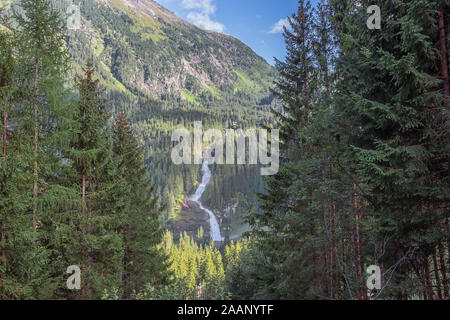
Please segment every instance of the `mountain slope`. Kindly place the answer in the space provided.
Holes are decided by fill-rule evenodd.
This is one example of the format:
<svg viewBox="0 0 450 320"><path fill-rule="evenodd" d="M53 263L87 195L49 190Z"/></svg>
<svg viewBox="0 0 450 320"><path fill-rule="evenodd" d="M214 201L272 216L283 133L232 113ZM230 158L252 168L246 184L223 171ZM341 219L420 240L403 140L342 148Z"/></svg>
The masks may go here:
<svg viewBox="0 0 450 320"><path fill-rule="evenodd" d="M203 30L181 19L152 0L85 0L80 2L83 29L71 33L69 40L71 53L79 68L87 58L92 57L103 79L102 83L108 88L113 106L125 109L146 149L146 160L152 163L152 176L164 201L168 206L168 216L173 216L181 200L192 192L198 180L199 166L176 167L170 162L171 134L173 129L180 125L192 127L194 121L202 121L205 127L228 128L234 121L242 128L260 125L271 125L272 117L269 111L273 103L269 88L274 78L274 69L242 42L230 36ZM211 191L205 194L205 202L218 213L239 202L245 207L246 201L256 205L255 192L262 191L263 184L257 168L219 167L215 167ZM238 196L243 197L244 201L237 200Z"/></svg>
<svg viewBox="0 0 450 320"><path fill-rule="evenodd" d="M82 64L82 58L91 57L98 61L105 79L112 88L137 96L151 97L161 101L170 101L179 97L183 101L196 105L210 104L212 100L227 101L240 104L238 100L232 98L238 95L244 104L259 103L270 96L268 88L273 76L273 69L262 58L258 56L248 47L233 37L203 30L181 19L152 0L85 0L80 2L82 21L82 30L73 32L70 38L72 55Z"/></svg>
<svg viewBox="0 0 450 320"><path fill-rule="evenodd" d="M274 69L242 42L230 36L201 29L183 20L152 0L50 0L61 10L63 17L67 18L66 9L72 4L79 4L81 12L81 29L68 31L67 38L68 49L73 62L73 77L80 74L88 61L92 60L101 84L106 90L106 94L114 111L123 110L129 119L145 150L145 161L150 164L152 178L161 197L161 205L167 205L166 218L173 218L180 204L186 196L193 192L199 179L199 167L194 165L176 166L172 164L170 154L172 145L171 134L179 126L192 127L195 121L202 121L205 127L227 128L236 124L243 129L263 125L272 125L270 110L274 102L269 89L275 75ZM211 190L205 193L205 203L216 212L223 211L232 204L239 202L244 206L245 202L236 199L242 195L252 203L256 202L254 192L260 191L263 184L257 168L225 166L212 168L213 174ZM18 0L0 0L0 4L17 6Z"/></svg>

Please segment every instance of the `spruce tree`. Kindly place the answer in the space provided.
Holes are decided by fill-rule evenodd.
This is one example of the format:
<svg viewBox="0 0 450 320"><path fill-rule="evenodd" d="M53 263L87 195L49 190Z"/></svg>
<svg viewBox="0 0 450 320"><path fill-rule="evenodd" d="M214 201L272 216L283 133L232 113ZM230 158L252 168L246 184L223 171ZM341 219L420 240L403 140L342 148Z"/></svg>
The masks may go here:
<svg viewBox="0 0 450 320"><path fill-rule="evenodd" d="M64 84L68 69L68 58L65 46L65 26L59 12L55 9L49 0L21 0L20 5L21 11L15 12L13 18L17 26L17 33L19 48L20 65L23 78L21 80L23 85L22 90L25 105L23 115L25 121L24 125L31 135L33 180L32 193L33 200L32 217L33 228L38 229L40 221L39 210L46 203L50 203L55 201L47 191L46 179L53 175L59 160L55 154L62 143L68 138L64 130L69 125L70 113L65 96Z"/></svg>
<svg viewBox="0 0 450 320"><path fill-rule="evenodd" d="M92 64L88 63L84 77L78 79L79 98L75 105L74 128L76 132L70 142L70 148L66 149L65 156L71 163L66 182L67 186L78 191L80 205L76 211L68 213L66 217L67 225L72 230L67 247L67 252L65 256L68 262L79 266L82 271L82 290L74 297L87 299L100 298L104 291L119 287L122 269L123 249L123 241L119 233L122 223L123 214L127 206L124 199L126 187L118 166L118 162L114 159L111 135L111 129L108 124L110 117L106 100L102 98L103 92L99 87L99 81L93 79L94 72Z"/></svg>
<svg viewBox="0 0 450 320"><path fill-rule="evenodd" d="M22 261L22 265L16 267L12 274L23 287L13 294L36 298L50 298L66 270L53 268L52 259L59 256L51 243L55 241L53 219L70 207L74 196L72 190L61 187L59 180L62 175L61 147L67 139L67 129L70 123L70 111L66 111L64 81L64 76L67 69L67 57L64 47L64 32L62 20L48 1L20 1L20 11L14 12L11 21L11 27L14 44L12 49L15 60L13 71L14 94L9 101L10 107L8 117L12 128L11 138L7 137L6 166L10 159L15 161L14 170L10 164L7 169L15 181L8 186L15 195L14 200L9 203L9 208L15 214L10 214L7 239L17 242L17 246L24 249L15 250L13 260ZM24 215L28 216L28 222L23 219Z"/></svg>
<svg viewBox="0 0 450 320"><path fill-rule="evenodd" d="M17 119L11 107L12 103L17 97L16 74L16 61L13 56L16 43L14 36L6 19L0 26L0 103L2 115L1 132L0 179L0 194L1 234L0 248L1 252L0 263L0 299L23 299L36 297L33 288L33 278L38 276L38 270L28 264L37 262L33 257L36 252L35 248L30 247L30 234L34 234L27 212L29 202L26 194L27 176L22 173L26 170L26 148L24 148L24 142L17 128Z"/></svg>
<svg viewBox="0 0 450 320"><path fill-rule="evenodd" d="M12 83L12 71L13 65L12 48L10 31L3 25L1 25L0 34L0 45L1 49L0 54L0 72L1 76L0 83L0 98L2 113L2 125L1 129L2 135L2 161L1 165L2 173L6 174L7 167L8 127L9 102ZM2 274L5 274L7 262L6 241L6 227L7 229L6 219L8 215L6 212L3 212L1 222L1 256ZM8 197L8 195L4 194L3 193L2 200L3 203ZM2 181L6 181L9 179L4 175ZM2 205L3 210L6 211L7 205ZM0 13L0 18L1 17L1 10Z"/></svg>
<svg viewBox="0 0 450 320"><path fill-rule="evenodd" d="M317 185L316 173L320 172L314 149L317 135L314 124L315 118L321 111L317 109L317 98L320 92L317 62L315 55L315 36L313 11L308 1L299 1L298 11L289 20L291 28L285 28L284 34L287 51L286 62L277 61L276 65L279 75L274 93L282 102L282 111L275 111L282 140L280 166L279 174L267 179L267 193L259 195L264 214L253 214L250 221L255 228L253 233L258 239L258 247L265 253L268 267L263 273L268 284L264 294L274 298L290 298L313 297L318 283L317 279L320 269L317 235L320 218L317 214L317 208L314 203Z"/></svg>
<svg viewBox="0 0 450 320"><path fill-rule="evenodd" d="M122 285L124 297L129 298L133 292L141 289L146 285L151 285L157 288L166 285L168 280L168 274L166 270L168 266L166 254L161 246L164 234L159 221L162 209L158 207L158 199L155 195L155 188L148 176L148 168L144 163L142 150L134 133L124 115L121 111L116 119L113 132L114 152L118 162L120 171L127 187L126 192L127 206L122 217L122 225L121 232L123 236L125 251L123 262L123 268Z"/></svg>
<svg viewBox="0 0 450 320"><path fill-rule="evenodd" d="M276 83L275 94L282 103L283 110L275 113L279 121L278 125L281 129L282 143L280 171L276 176L267 179L267 192L260 195L263 214L251 214L250 221L254 229L252 233L257 238L256 247L265 252L261 261L255 261L256 268L263 266L263 291L258 292L276 298L364 298L363 286L362 235L360 216L360 200L352 179L342 167L351 162L346 153L348 140L341 138L339 122L334 104L335 81L336 35L330 19L332 12L326 0L319 3L316 10L310 10L309 4L299 0L298 13L291 20L290 30L285 30L287 53L286 61L276 63L281 78Z"/></svg>
<svg viewBox="0 0 450 320"><path fill-rule="evenodd" d="M400 299L423 296L430 299L440 296L433 288L432 281L439 281L438 273L433 280L430 271L430 260L436 247L448 240L448 232L445 228L448 217L449 185L446 160L447 156L444 101L440 69L438 16L441 1L415 0L411 1L387 1L380 4L382 16L382 30L370 30L364 26L368 17L366 10L372 3L368 1L360 1L358 7L354 1L330 1L336 14L335 21L339 31L341 55L338 63L339 89L335 105L342 125L341 135L350 145L348 155L354 162L345 167L360 187L360 193L366 200L365 215L375 222L371 228L378 244L384 244L373 251L380 259L374 263L386 268L395 266L390 288L382 291L386 296Z"/></svg>

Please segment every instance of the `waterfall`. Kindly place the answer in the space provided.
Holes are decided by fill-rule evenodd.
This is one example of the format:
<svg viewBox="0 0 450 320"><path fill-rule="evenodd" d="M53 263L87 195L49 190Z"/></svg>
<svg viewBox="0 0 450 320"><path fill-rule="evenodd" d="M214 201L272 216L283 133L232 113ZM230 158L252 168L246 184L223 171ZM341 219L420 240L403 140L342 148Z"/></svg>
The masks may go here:
<svg viewBox="0 0 450 320"><path fill-rule="evenodd" d="M210 228L211 238L216 242L223 242L224 238L221 235L220 228L217 219L215 215L211 210L204 208L200 200L206 188L210 181L211 177L211 172L208 165L208 160L204 159L202 170L203 175L201 184L198 187L194 195L190 199L198 204L201 210L207 212L210 218Z"/></svg>

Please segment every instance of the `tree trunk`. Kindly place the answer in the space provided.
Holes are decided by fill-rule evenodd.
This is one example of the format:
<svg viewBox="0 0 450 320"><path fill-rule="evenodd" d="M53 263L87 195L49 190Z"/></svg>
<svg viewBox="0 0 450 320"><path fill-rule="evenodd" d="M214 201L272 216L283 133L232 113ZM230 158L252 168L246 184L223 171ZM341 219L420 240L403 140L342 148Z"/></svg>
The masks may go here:
<svg viewBox="0 0 450 320"><path fill-rule="evenodd" d="M8 116L6 110L5 111L4 109L3 120L3 148L4 164L6 165L7 147L7 118ZM4 108L6 109L6 107Z"/></svg>
<svg viewBox="0 0 450 320"><path fill-rule="evenodd" d="M356 190L357 190L356 184L354 184L354 208L356 212L355 218L354 231L354 241L355 261L356 273L358 284L358 291L357 295L359 300L364 299L364 293L362 277L362 267L361 262L362 264L361 253L361 246L360 231L359 224L361 220L360 203Z"/></svg>
<svg viewBox="0 0 450 320"><path fill-rule="evenodd" d="M334 278L333 279L333 297L336 299L340 288L339 271L338 261L339 257L338 252L336 240L336 207L334 203L332 205L332 238L332 270Z"/></svg>
<svg viewBox="0 0 450 320"><path fill-rule="evenodd" d="M449 281L447 273L447 270L445 262L445 250L443 245L441 241L438 246L439 254L439 258L440 268L442 276L443 282L443 288L445 299L449 299Z"/></svg>
<svg viewBox="0 0 450 320"><path fill-rule="evenodd" d="M34 153L33 176L33 201L32 224L34 229L37 230L37 207L38 185L38 159L37 161L38 153L38 132L39 128L38 119L38 91L39 79L38 81L39 73L39 63L38 59L35 59L34 66L34 72L35 70L34 79L34 94L33 98L34 120Z"/></svg>
<svg viewBox="0 0 450 320"><path fill-rule="evenodd" d="M1 259L2 265L6 268L7 261L6 252L5 245L6 247L6 213L5 211L5 216L3 217L1 233L2 237L1 236L2 252ZM4 168L6 171L7 161L7 118L6 105L3 116L3 154Z"/></svg>
<svg viewBox="0 0 450 320"><path fill-rule="evenodd" d="M332 200L330 205L331 233L331 247L332 245L330 257L331 283L331 298L337 298L337 293L339 288L338 266L337 261L338 257L336 241L336 206ZM330 180L334 179L333 178L333 172L334 166L332 162L330 164Z"/></svg>
<svg viewBox="0 0 450 320"><path fill-rule="evenodd" d="M437 261L436 250L436 248L433 252L432 256L434 269L434 274L436 283L437 295L440 301L441 299L442 301L442 290L441 281L439 273L439 265Z"/></svg>
<svg viewBox="0 0 450 320"><path fill-rule="evenodd" d="M89 246L87 249L87 264L88 262L87 268L88 272L92 272L92 267L93 263L92 256L92 248ZM92 209L90 206L88 209L88 234L90 234L92 230L91 220L92 216ZM91 283L89 282L87 282L87 290L89 298L93 298L91 296Z"/></svg>
<svg viewBox="0 0 450 320"><path fill-rule="evenodd" d="M82 255L86 260L86 267L82 271L83 286L81 295L83 299L92 299L91 284L87 275L90 274L92 266L91 247L85 244L82 247ZM83 224L83 233L86 235L90 234L91 230L91 226L90 222L91 218L91 207L87 203L83 203L83 207L86 204L87 213L87 226ZM86 186L90 183L84 179L84 187L86 191ZM83 208L84 213L86 210Z"/></svg>
<svg viewBox="0 0 450 320"><path fill-rule="evenodd" d="M384 243L382 243L377 253L377 259L376 263L379 265L380 269L381 276L380 283L382 290L384 286L384 274L385 270L384 263L382 262L384 254Z"/></svg>
<svg viewBox="0 0 450 320"><path fill-rule="evenodd" d="M330 281L330 277L329 258L328 256L329 252L327 247L326 245L323 251L324 265L325 270L324 271L325 274L324 279L324 289L325 295L328 299L330 296L330 285L329 287Z"/></svg>
<svg viewBox="0 0 450 320"><path fill-rule="evenodd" d="M426 255L426 257L424 257L424 270L425 284L427 295L427 299L431 300L435 300L435 296L433 290L431 275L429 263L429 259Z"/></svg>
<svg viewBox="0 0 450 320"><path fill-rule="evenodd" d="M82 175L82 211L83 217L85 213L86 199L86 177L84 173Z"/></svg>
<svg viewBox="0 0 450 320"><path fill-rule="evenodd" d="M316 289L319 284L318 281L317 265L318 259L317 255L317 251L315 247L314 246L312 250L313 264L313 269L314 269L313 273L314 285ZM311 234L312 235L313 235L312 231Z"/></svg>

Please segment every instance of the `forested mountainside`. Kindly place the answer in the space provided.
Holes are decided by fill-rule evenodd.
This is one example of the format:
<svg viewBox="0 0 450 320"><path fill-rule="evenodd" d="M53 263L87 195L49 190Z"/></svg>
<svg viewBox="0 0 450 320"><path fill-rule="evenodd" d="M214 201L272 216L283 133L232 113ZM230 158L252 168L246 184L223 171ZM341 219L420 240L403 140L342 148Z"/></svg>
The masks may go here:
<svg viewBox="0 0 450 320"><path fill-rule="evenodd" d="M92 61L111 106L116 114L121 109L130 121L144 148L145 163L151 163L150 174L157 187L162 202L166 207L163 221L168 221L175 217L183 199L193 191L199 179L199 166L174 166L170 160L171 136L174 129L180 126L191 127L195 121L202 121L204 128L231 128L233 123L243 129L259 126L270 126L273 118L269 110L275 101L269 89L277 72L270 65L239 40L227 35L203 30L185 21L152 0L51 0L64 17L68 17L66 10L72 4L79 5L81 12L81 30L68 30L66 41L73 64L72 77L79 75L88 60ZM218 166L213 181L214 191L206 192L204 200L220 214L230 205L239 204L239 208L244 209L249 202L257 207L255 191L262 191L263 180L257 172L258 168L253 166L227 168ZM20 11L16 0L2 0L3 5ZM238 198L247 200L238 202Z"/></svg>
<svg viewBox="0 0 450 320"><path fill-rule="evenodd" d="M195 120L202 120L205 127L230 128L233 121L243 128L259 125L269 125L271 117L268 112L272 99L269 88L275 72L266 62L240 41L229 36L202 30L180 19L152 1L87 1L81 3L82 18L86 21L86 32L75 32L70 41L71 54L78 63L93 55L97 68L105 81L111 84L111 102L123 107L146 148L146 159L151 164L151 174L168 209L166 214L172 214L183 198L191 192L198 179L198 166L174 167L169 159L170 135L174 128L181 125L190 127ZM258 169L237 167L231 170L224 168L217 168L214 193L204 195L210 207L221 210L241 193L255 202L254 190L261 190L262 179L254 172ZM220 175L221 182L216 181Z"/></svg>
<svg viewBox="0 0 450 320"><path fill-rule="evenodd" d="M70 54L75 64L74 70L80 73L82 65L91 58L115 110L122 108L145 147L145 160L151 164L151 175L167 208L166 215L173 214L182 199L193 191L198 179L199 166L185 166L179 167L172 165L169 155L171 145L170 136L173 129L179 126L191 127L196 120L203 121L203 127L230 128L235 121L240 129L271 124L270 107L273 101L269 88L274 78L274 69L242 42L230 36L203 30L179 18L152 0L84 0L80 1L57 1L62 8L71 3L79 4L81 9L82 27L80 31L71 31L67 38ZM223 210L240 195L256 204L255 190L261 192L262 180L256 172L258 168L240 166L233 168L216 167L217 172L214 176L213 191L205 194L205 200L213 209Z"/></svg>

